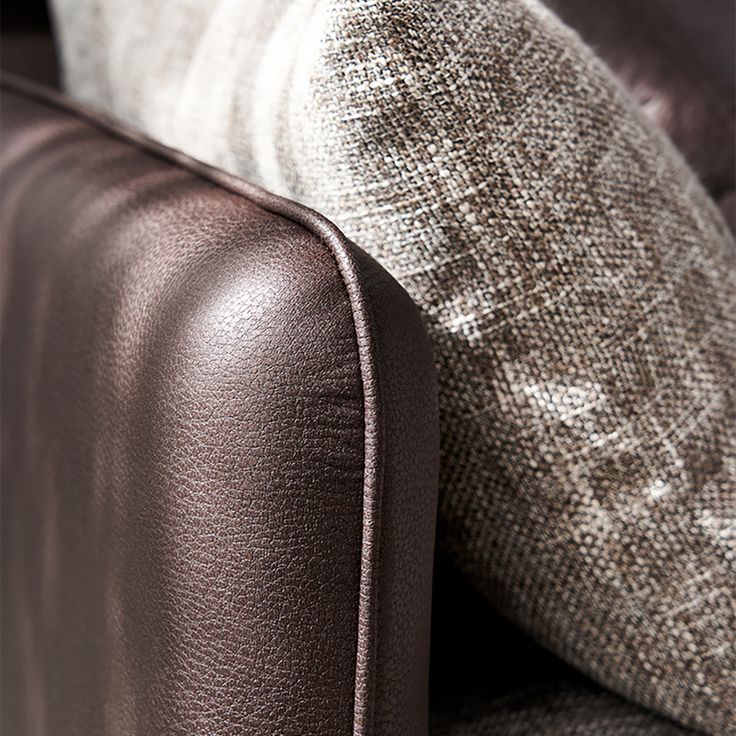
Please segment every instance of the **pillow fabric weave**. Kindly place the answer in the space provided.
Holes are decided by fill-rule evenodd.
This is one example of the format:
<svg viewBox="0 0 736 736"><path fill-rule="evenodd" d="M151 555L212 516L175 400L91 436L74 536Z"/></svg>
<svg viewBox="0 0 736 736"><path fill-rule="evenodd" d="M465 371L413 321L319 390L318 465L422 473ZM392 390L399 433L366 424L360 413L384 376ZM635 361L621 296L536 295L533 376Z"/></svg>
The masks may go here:
<svg viewBox="0 0 736 736"><path fill-rule="evenodd" d="M536 0L172 0L55 0L67 84L74 95L125 120L165 143L317 208L387 267L421 307L435 345L440 374L442 453L440 536L445 548L494 605L543 644L600 682L681 722L714 734L736 729L736 441L734 368L736 356L736 249L722 217L670 143L652 129L592 52Z"/></svg>
<svg viewBox="0 0 736 736"><path fill-rule="evenodd" d="M434 710L430 722L430 736L693 736L693 732L586 682L560 680L550 683L537 684L519 688L495 697L488 697L487 693L474 693L466 696L460 704Z"/></svg>

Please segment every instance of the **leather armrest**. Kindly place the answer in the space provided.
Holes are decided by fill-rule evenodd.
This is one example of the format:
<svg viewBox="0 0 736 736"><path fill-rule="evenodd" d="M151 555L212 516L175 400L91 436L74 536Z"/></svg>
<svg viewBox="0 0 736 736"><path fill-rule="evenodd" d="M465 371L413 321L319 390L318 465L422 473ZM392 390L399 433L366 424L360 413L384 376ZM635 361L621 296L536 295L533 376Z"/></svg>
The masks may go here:
<svg viewBox="0 0 736 736"><path fill-rule="evenodd" d="M2 92L2 434L2 721L7 733L99 734L408 734L426 731L429 621L438 453L435 383L430 350L417 310L393 279L319 215L145 140L33 86L6 78Z"/></svg>

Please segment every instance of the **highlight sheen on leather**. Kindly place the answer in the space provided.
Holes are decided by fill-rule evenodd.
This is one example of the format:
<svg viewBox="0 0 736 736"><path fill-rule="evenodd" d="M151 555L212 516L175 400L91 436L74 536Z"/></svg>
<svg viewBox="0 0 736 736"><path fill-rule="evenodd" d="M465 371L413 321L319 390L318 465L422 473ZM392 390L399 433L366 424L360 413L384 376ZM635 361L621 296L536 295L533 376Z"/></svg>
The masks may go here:
<svg viewBox="0 0 736 736"><path fill-rule="evenodd" d="M3 731L9 734L405 734L426 731L429 616L437 483L438 427L433 357L416 307L391 277L319 215L135 136L28 84L5 79L2 88L2 438L2 641Z"/></svg>

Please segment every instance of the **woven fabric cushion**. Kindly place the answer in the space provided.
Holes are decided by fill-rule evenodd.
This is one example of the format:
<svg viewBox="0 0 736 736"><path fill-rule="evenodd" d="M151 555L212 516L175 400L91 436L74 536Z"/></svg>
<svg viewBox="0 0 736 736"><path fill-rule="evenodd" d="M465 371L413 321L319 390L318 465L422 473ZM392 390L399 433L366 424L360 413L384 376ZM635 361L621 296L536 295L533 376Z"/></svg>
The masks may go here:
<svg viewBox="0 0 736 736"><path fill-rule="evenodd" d="M592 46L618 76L649 118L666 131L717 202L736 187L736 67L733 62L733 40L736 35L736 5L730 0L708 0L707 4L677 0L543 0L551 7Z"/></svg>
<svg viewBox="0 0 736 736"><path fill-rule="evenodd" d="M735 579L736 549L736 447L734 365L736 354L734 243L720 214L671 145L652 130L592 52L536 0L317 0L254 0L248 3L175 0L164 5L140 0L55 0L67 85L76 96L141 128L164 142L324 211L393 273L421 307L434 341L440 372L442 451L441 537L446 549L497 608L548 647L604 684L685 723L716 733L736 727Z"/></svg>
<svg viewBox="0 0 736 736"><path fill-rule="evenodd" d="M693 736L693 732L622 699L587 682L562 680L522 688L496 697L475 693L464 698L462 702L433 712L430 724L430 736Z"/></svg>

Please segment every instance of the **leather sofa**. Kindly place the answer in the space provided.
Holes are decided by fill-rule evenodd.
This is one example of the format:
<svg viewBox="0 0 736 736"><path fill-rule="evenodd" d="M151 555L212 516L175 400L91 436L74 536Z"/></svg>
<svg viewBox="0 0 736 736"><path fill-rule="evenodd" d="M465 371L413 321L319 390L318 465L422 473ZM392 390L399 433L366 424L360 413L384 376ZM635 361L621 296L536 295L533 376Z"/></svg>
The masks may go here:
<svg viewBox="0 0 736 736"><path fill-rule="evenodd" d="M2 644L3 731L9 733L111 733L426 734L431 711L437 733L482 733L463 729L469 694L482 700L521 688L533 701L564 683L598 698L598 689L498 617L434 548L438 465L437 397L432 354L418 311L404 291L385 271L320 215L154 143L63 98L50 88L57 77L48 43L33 35L5 41L4 65L47 86L6 74L2 83L0 314L2 318ZM657 733L684 733L668 721Z"/></svg>
<svg viewBox="0 0 736 736"><path fill-rule="evenodd" d="M32 85L5 78L2 91L4 204L3 421L4 667L9 729L18 734L46 712L60 733L122 732L210 732L224 722L253 733L412 733L426 729L430 598L437 481L438 429L433 360L417 309L391 277L317 214L146 142Z"/></svg>
<svg viewBox="0 0 736 736"><path fill-rule="evenodd" d="M6 38L2 85L2 466L3 730L9 733L323 733L426 734L429 714L430 616L433 628L431 694L436 708L466 694L573 676L571 671L494 614L441 555L433 561L438 457L436 379L429 345L415 306L391 277L319 215L173 152L72 103L53 90L58 76L48 37L31 31ZM500 674L485 667L489 657L504 664Z"/></svg>

